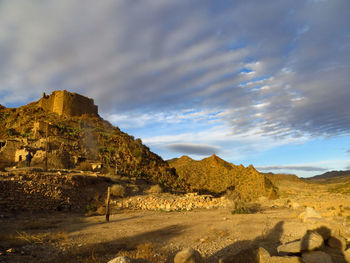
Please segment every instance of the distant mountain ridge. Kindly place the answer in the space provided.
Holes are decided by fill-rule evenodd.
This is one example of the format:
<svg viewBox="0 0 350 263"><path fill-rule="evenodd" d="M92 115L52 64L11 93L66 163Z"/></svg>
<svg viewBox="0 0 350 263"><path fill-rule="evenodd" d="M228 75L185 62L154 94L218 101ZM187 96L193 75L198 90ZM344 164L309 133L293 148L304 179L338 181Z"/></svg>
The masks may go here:
<svg viewBox="0 0 350 263"><path fill-rule="evenodd" d="M275 187L267 177L257 171L253 166L245 167L242 164L237 166L227 162L214 154L211 156L198 161L194 160L187 156L183 156L179 158L168 160L169 166L175 168L178 175L181 178L194 190L201 191L206 191L215 194L221 194L230 191L234 191L241 199L250 200L254 199L260 196L267 196L272 191L275 195L277 190Z"/></svg>
<svg viewBox="0 0 350 263"><path fill-rule="evenodd" d="M328 179L337 177L350 176L350 170L347 170L343 171L329 171L320 175L318 175L308 178L309 179Z"/></svg>

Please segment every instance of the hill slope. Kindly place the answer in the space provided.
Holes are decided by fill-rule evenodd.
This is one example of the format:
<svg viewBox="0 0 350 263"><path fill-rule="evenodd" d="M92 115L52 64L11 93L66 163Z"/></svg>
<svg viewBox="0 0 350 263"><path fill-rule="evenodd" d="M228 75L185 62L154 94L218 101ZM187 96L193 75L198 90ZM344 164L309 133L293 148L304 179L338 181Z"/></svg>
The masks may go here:
<svg viewBox="0 0 350 263"><path fill-rule="evenodd" d="M195 190L204 191L216 194L221 194L229 190L233 190L241 199L252 199L264 195L268 195L270 191L276 191L270 180L255 170L254 166L245 167L242 165L237 166L227 162L213 154L212 156L201 160L202 161L196 161L186 156L185 156L167 161L171 167L175 168L178 175Z"/></svg>
<svg viewBox="0 0 350 263"><path fill-rule="evenodd" d="M118 174L143 178L154 183L158 183L169 189L186 189L185 184L180 181L173 169L157 155L151 152L147 146L143 145L141 140L128 135L101 118L97 113L87 114L89 110L85 110L86 114L77 114L77 106L73 99L79 94L74 94L64 91L64 95L69 97L72 105L60 103L67 114L59 114L58 102L50 98L56 94L61 94L59 91L48 96L44 94L43 98L54 105L47 105L43 108L40 103L36 102L17 108L6 108L0 105L0 168L16 165L23 167L27 153L31 152L33 156L32 166L45 167L46 160L48 169L57 168L77 168L91 169L102 165L106 171L114 173L117 169ZM83 96L79 95L80 102ZM75 114L70 116L71 111Z"/></svg>
<svg viewBox="0 0 350 263"><path fill-rule="evenodd" d="M324 173L320 175L313 176L313 177L307 179L328 179L336 177L349 176L350 176L350 170L346 170L348 171L331 171Z"/></svg>

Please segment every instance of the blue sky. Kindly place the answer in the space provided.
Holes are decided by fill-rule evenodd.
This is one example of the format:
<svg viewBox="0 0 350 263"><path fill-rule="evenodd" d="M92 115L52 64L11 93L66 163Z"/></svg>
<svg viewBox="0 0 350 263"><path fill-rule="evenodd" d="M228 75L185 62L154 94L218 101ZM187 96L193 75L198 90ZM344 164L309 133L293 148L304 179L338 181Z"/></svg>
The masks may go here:
<svg viewBox="0 0 350 263"><path fill-rule="evenodd" d="M0 103L11 108L39 99L41 94L64 89L94 98L99 108L100 115L125 131L141 139L155 152L165 159L188 155L198 160L214 153L235 164L252 164L261 171L295 173L300 176L310 176L330 170L350 169L350 29L350 4L348 0L243 1L175 0L76 1L2 0L0 4Z"/></svg>

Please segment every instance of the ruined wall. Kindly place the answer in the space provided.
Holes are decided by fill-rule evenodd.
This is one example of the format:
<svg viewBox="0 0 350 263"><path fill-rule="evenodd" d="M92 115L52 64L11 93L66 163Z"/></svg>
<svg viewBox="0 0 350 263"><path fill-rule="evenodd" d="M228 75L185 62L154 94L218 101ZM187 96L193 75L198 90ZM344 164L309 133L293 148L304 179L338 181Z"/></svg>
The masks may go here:
<svg viewBox="0 0 350 263"><path fill-rule="evenodd" d="M71 210L77 212L85 212L88 205L97 204L104 201L108 184L102 179L84 175L63 175L55 173L46 174L38 172L30 172L23 171L8 173L4 172L0 173L0 211L4 212L27 211L36 211Z"/></svg>
<svg viewBox="0 0 350 263"><path fill-rule="evenodd" d="M61 91L55 91L50 95L48 96L44 93L42 98L37 102L37 105L48 111L54 112L60 115L73 116L79 116L84 114L93 115L98 115L98 107L94 104L94 100L78 94L76 93L71 93L65 90Z"/></svg>
<svg viewBox="0 0 350 263"><path fill-rule="evenodd" d="M4 168L12 165L15 163L16 155L17 151L22 143L21 141L13 140L10 140L6 141L5 145L1 147L0 152L0 168Z"/></svg>

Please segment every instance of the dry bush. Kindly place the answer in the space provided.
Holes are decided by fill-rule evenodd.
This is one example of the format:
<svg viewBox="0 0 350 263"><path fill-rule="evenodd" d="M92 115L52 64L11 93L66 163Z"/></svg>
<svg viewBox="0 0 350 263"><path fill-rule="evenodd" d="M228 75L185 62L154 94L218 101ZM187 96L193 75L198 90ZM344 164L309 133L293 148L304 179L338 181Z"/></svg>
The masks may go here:
<svg viewBox="0 0 350 263"><path fill-rule="evenodd" d="M27 242L18 238L18 235L10 233L1 233L0 236L0 244L5 247L12 247L23 246L27 244Z"/></svg>
<svg viewBox="0 0 350 263"><path fill-rule="evenodd" d="M158 185L152 185L147 191L147 193L158 194L163 192L163 191L160 185L156 184Z"/></svg>
<svg viewBox="0 0 350 263"><path fill-rule="evenodd" d="M17 232L18 236L16 237L20 240L23 240L27 242L28 243L35 243L39 244L48 243L53 243L60 242L68 240L68 236L67 233L63 232L53 232L47 233L31 234L24 232Z"/></svg>
<svg viewBox="0 0 350 263"><path fill-rule="evenodd" d="M83 171L91 171L92 169L91 164L88 162L84 161L84 162L79 163L77 167L79 169Z"/></svg>
<svg viewBox="0 0 350 263"><path fill-rule="evenodd" d="M69 239L67 233L63 232L37 233L36 234L24 232L16 232L16 234L10 233L12 234L1 234L0 237L0 243L9 246L23 246L27 244L34 244L55 243L65 242Z"/></svg>
<svg viewBox="0 0 350 263"><path fill-rule="evenodd" d="M124 197L126 193L126 192L125 188L121 185L117 184L113 184L115 185L112 185L111 190L111 195L115 196L116 197Z"/></svg>
<svg viewBox="0 0 350 263"><path fill-rule="evenodd" d="M235 205L234 209L231 212L231 214L251 214L256 213L260 211L261 211L261 207L259 204L255 203L248 203L241 201L237 201L236 200Z"/></svg>
<svg viewBox="0 0 350 263"><path fill-rule="evenodd" d="M240 197L239 193L236 192L236 191L229 189L227 189L225 193L225 197L228 199L233 200L233 201L240 200Z"/></svg>
<svg viewBox="0 0 350 263"><path fill-rule="evenodd" d="M97 208L96 213L98 215L105 215L106 214L106 210L105 206L101 206Z"/></svg>
<svg viewBox="0 0 350 263"><path fill-rule="evenodd" d="M159 248L155 248L152 243L141 243L132 249L124 250L120 251L117 255L120 256L126 256L136 260L142 262L145 260L148 262L156 262L154 263L166 262L168 256L170 252L166 250Z"/></svg>
<svg viewBox="0 0 350 263"><path fill-rule="evenodd" d="M235 207L231 212L231 214L248 214L252 213L250 209L247 205L246 203L238 201L235 202Z"/></svg>

